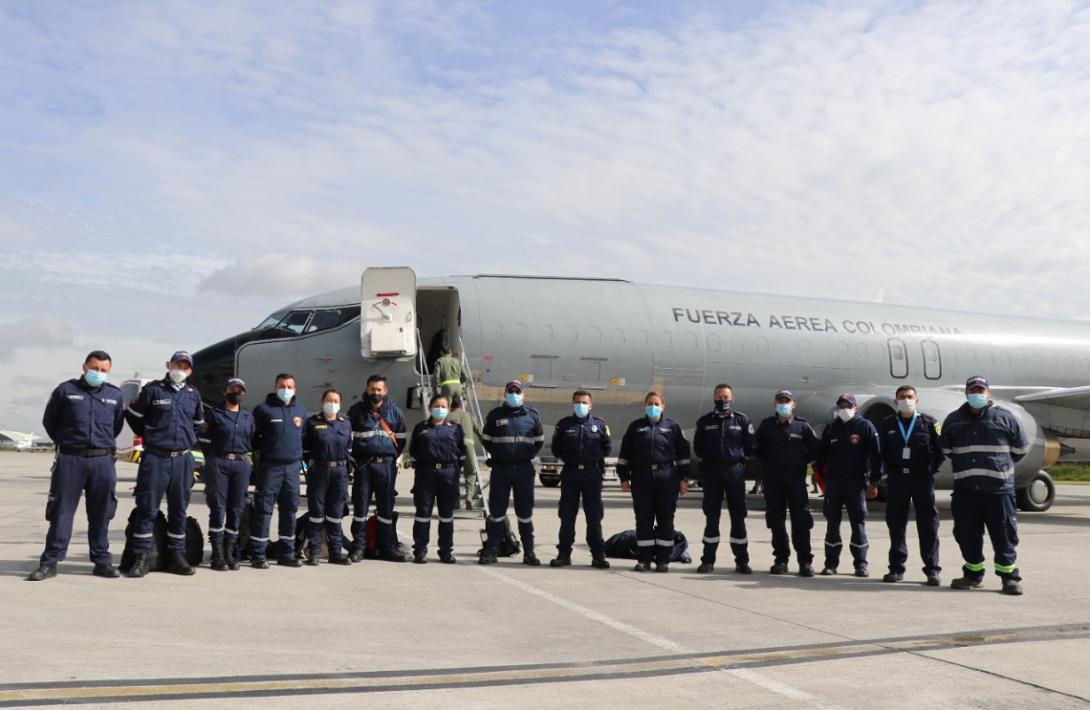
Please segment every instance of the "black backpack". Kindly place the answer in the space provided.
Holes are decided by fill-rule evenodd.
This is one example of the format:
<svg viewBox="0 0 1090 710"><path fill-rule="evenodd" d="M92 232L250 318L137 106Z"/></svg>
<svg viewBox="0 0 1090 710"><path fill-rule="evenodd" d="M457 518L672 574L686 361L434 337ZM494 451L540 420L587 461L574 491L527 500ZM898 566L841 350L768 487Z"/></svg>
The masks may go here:
<svg viewBox="0 0 1090 710"><path fill-rule="evenodd" d="M507 557L516 556L522 552L521 544L518 538L512 530L509 518L505 517L503 522L499 541L497 547L496 553L498 557ZM481 530L482 539L485 539L487 535L487 530Z"/></svg>
<svg viewBox="0 0 1090 710"><path fill-rule="evenodd" d="M638 559L638 553L637 537L635 530L627 530L610 536L605 542L605 553L607 557L618 559ZM674 535L674 543L671 549L669 560L672 562L691 563L691 557L688 552L688 546L687 539L682 532L675 530Z"/></svg>
<svg viewBox="0 0 1090 710"><path fill-rule="evenodd" d="M167 519L163 512L159 511L154 519L152 534L153 543L147 556L149 571L160 571L166 568L167 554ZM204 542L201 527L195 518L188 516L186 522L186 535L185 556L188 563L193 566L199 566L204 558ZM123 550L119 567L122 572L131 571L135 555L133 548L133 530L137 513L135 507L131 512L125 530L126 543Z"/></svg>

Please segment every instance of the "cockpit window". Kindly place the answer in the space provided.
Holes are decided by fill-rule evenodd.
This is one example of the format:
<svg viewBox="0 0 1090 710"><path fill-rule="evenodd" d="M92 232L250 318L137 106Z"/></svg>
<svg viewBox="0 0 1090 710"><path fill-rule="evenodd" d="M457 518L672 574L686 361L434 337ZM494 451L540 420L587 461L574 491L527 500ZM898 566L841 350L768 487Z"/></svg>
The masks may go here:
<svg viewBox="0 0 1090 710"><path fill-rule="evenodd" d="M275 312L263 320L259 325L254 328L254 330L259 330L274 327L288 314L289 310L287 309L282 309L282 310Z"/></svg>
<svg viewBox="0 0 1090 710"><path fill-rule="evenodd" d="M292 310L286 309L276 312L265 319L255 330L273 328L283 331L289 331L294 334L312 333L334 328L360 316L360 306L335 309L313 310Z"/></svg>
<svg viewBox="0 0 1090 710"><path fill-rule="evenodd" d="M277 325L278 328L291 331L296 334L302 333L312 313L308 310L290 311Z"/></svg>
<svg viewBox="0 0 1090 710"><path fill-rule="evenodd" d="M343 324L359 316L360 312L359 306L354 308L347 308L315 311L314 314L306 328L305 332L310 333L333 328Z"/></svg>

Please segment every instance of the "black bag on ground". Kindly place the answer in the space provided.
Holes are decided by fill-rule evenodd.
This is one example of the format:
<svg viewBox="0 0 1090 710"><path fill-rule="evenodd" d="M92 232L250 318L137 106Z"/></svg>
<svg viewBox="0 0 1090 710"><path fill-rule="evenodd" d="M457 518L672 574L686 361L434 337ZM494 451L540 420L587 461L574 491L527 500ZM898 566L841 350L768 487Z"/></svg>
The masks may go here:
<svg viewBox="0 0 1090 710"><path fill-rule="evenodd" d="M627 530L610 536L605 542L605 553L607 557L618 559L638 559L638 549L637 538L635 530ZM688 552L688 546L687 539L682 532L675 530L674 537L674 543L671 549L669 560L672 562L691 563L692 559Z"/></svg>
<svg viewBox="0 0 1090 710"><path fill-rule="evenodd" d="M166 568L168 557L168 522L163 512L159 510L153 522L152 545L147 555L149 571L161 571ZM200 565L204 557L204 543L202 530L197 520L189 515L186 521L186 533L185 556L188 563L193 566ZM135 556L133 549L133 531L138 510L132 509L125 530L126 540L119 567L123 573L131 570Z"/></svg>
<svg viewBox="0 0 1090 710"><path fill-rule="evenodd" d="M501 527L501 533L496 552L497 557L509 557L519 555L522 551L521 543L512 529L509 518L505 517ZM487 530L481 530L482 539L486 539Z"/></svg>

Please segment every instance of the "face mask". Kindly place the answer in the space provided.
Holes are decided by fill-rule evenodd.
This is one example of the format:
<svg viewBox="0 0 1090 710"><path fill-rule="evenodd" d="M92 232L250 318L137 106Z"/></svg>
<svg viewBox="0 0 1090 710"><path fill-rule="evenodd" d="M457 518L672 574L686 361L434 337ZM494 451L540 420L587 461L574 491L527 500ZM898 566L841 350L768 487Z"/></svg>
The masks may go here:
<svg viewBox="0 0 1090 710"><path fill-rule="evenodd" d="M856 411L854 408L841 408L836 410L836 414L843 422L847 422L854 418Z"/></svg>
<svg viewBox="0 0 1090 710"><path fill-rule="evenodd" d="M239 392L231 392L225 394L225 399L228 403L236 405L240 404L243 398L243 394Z"/></svg>
<svg viewBox="0 0 1090 710"><path fill-rule="evenodd" d="M983 409L988 403L988 395L981 393L973 393L967 395L967 399L971 407L975 409Z"/></svg>
<svg viewBox="0 0 1090 710"><path fill-rule="evenodd" d="M369 394L368 397L370 402L374 405L380 405L383 401L385 397L384 395L376 394Z"/></svg>
<svg viewBox="0 0 1090 710"><path fill-rule="evenodd" d="M508 392L505 396L505 402L511 407L518 407L522 406L524 399L522 394L513 392Z"/></svg>
<svg viewBox="0 0 1090 710"><path fill-rule="evenodd" d="M98 387L107 382L109 374L93 370L86 370L84 374L85 379L88 384L93 387Z"/></svg>
<svg viewBox="0 0 1090 710"><path fill-rule="evenodd" d="M448 415L448 409L441 407L433 407L431 410L431 416L434 420L441 421L446 419Z"/></svg>
<svg viewBox="0 0 1090 710"><path fill-rule="evenodd" d="M911 414L915 412L916 408L916 401L911 399L899 399L897 402L897 408L899 413L904 414Z"/></svg>
<svg viewBox="0 0 1090 710"><path fill-rule="evenodd" d="M324 402L322 406L322 410L325 415L330 416L336 416L340 408L340 404L335 402Z"/></svg>
<svg viewBox="0 0 1090 710"><path fill-rule="evenodd" d="M660 418L663 412L663 407L656 405L647 405L645 408L645 413L648 418L652 420L656 420Z"/></svg>
<svg viewBox="0 0 1090 710"><path fill-rule="evenodd" d="M728 400L716 400L714 404L716 411L720 413L729 413L732 408L732 401Z"/></svg>
<svg viewBox="0 0 1090 710"><path fill-rule="evenodd" d="M780 403L775 405L775 410L778 415L782 417L788 417L792 414L793 410L793 405L789 403Z"/></svg>
<svg viewBox="0 0 1090 710"><path fill-rule="evenodd" d="M170 369L168 372L168 376L171 381L176 384L182 384L187 378L187 371L180 369Z"/></svg>
<svg viewBox="0 0 1090 710"><path fill-rule="evenodd" d="M573 403L573 412L576 417L581 419L587 417L590 411L590 405L581 402L579 403Z"/></svg>
<svg viewBox="0 0 1090 710"><path fill-rule="evenodd" d="M288 388L279 388L277 391L277 395L280 400L284 403L289 403L294 396L295 392L294 389Z"/></svg>

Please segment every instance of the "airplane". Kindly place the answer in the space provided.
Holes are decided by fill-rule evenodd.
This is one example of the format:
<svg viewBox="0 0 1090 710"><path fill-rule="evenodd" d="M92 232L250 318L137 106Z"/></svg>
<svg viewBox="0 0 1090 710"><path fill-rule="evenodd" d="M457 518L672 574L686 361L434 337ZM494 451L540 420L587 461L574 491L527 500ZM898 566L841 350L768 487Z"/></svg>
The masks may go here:
<svg viewBox="0 0 1090 710"><path fill-rule="evenodd" d="M271 389L277 372L294 372L301 404L316 412L321 392L331 387L342 391L345 408L362 396L367 375L381 373L412 423L423 418L431 386L429 371L443 343L453 345L471 374L466 405L480 422L483 406L501 402L505 384L516 377L526 385L526 403L538 409L547 427L569 413L572 390L592 391L595 413L609 420L617 437L641 413L644 394L653 389L665 394L668 415L691 429L699 415L711 408L711 388L721 381L732 385L738 407L756 421L771 414L774 393L784 387L794 392L798 413L820 428L831 420L836 398L847 391L856 395L861 415L877 423L894 412L894 390L904 383L917 387L921 410L941 420L964 402L963 382L977 373L989 378L994 399L1017 416L1032 446L1015 471L1018 506L1025 511L1046 511L1053 503L1056 488L1045 469L1061 460L1085 460L1090 427L1090 323L990 315L953 310L640 284L617 278L575 278L486 274L419 279L410 267L374 267L363 270L360 285L305 298L276 311L255 328L196 351L193 381L207 402L219 402L226 378L239 375L256 394ZM940 489L953 487L949 462L935 478Z"/></svg>

